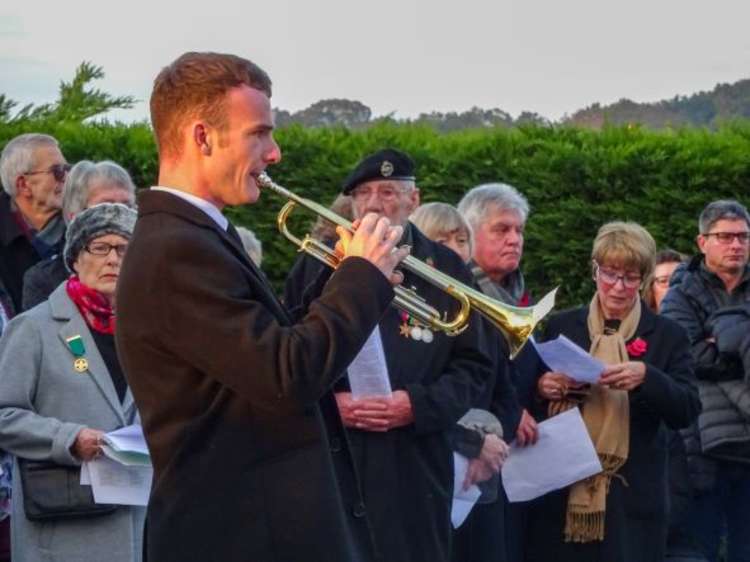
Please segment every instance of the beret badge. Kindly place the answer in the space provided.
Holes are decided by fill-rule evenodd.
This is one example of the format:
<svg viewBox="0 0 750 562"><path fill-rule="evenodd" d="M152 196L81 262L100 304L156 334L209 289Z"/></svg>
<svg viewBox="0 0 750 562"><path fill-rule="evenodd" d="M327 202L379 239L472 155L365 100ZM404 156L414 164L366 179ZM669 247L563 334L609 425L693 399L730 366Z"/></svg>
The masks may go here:
<svg viewBox="0 0 750 562"><path fill-rule="evenodd" d="M394 167L392 163L388 160L384 160L381 165L380 170L381 175L386 178L390 177L394 171Z"/></svg>

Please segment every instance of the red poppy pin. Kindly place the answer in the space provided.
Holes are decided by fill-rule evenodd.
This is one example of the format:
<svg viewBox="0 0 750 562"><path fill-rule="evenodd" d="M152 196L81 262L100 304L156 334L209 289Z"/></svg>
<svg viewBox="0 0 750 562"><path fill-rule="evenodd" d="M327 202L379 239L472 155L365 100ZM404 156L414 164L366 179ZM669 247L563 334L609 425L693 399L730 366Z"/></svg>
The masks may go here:
<svg viewBox="0 0 750 562"><path fill-rule="evenodd" d="M648 343L640 337L633 340L625 346L628 353L631 358L639 357L645 354L648 348Z"/></svg>

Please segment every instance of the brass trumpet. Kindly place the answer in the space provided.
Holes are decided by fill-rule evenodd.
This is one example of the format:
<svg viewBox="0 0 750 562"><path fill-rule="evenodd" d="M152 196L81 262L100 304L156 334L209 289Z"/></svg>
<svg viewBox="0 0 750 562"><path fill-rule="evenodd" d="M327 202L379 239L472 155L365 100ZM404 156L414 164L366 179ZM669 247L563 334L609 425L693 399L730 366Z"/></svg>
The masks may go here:
<svg viewBox="0 0 750 562"><path fill-rule="evenodd" d="M495 300L412 256L407 256L401 263L402 267L442 290L458 301L460 308L452 319L446 319L446 314L439 311L429 304L413 290L400 286L394 287L395 295L393 305L407 312L423 324L452 336L458 335L466 328L472 309L476 310L501 331L509 346L511 359L516 356L531 335L538 322L553 308L556 289L550 292L534 307L517 307ZM340 259L334 251L308 234L301 240L287 229L287 220L296 205L300 205L334 224L353 231L351 222L317 203L297 195L276 183L264 172L258 176L259 187L273 191L288 200L279 213L277 219L278 230L289 240L305 252L333 268L338 266Z"/></svg>

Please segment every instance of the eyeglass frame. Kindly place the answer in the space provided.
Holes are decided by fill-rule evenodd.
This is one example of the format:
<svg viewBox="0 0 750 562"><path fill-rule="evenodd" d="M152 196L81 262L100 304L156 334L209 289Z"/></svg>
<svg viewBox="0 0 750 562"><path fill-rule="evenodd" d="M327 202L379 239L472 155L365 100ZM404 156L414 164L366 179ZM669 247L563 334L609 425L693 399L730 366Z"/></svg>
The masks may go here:
<svg viewBox="0 0 750 562"><path fill-rule="evenodd" d="M63 164L54 164L47 170L30 171L22 174L22 175L27 176L49 173L53 174L56 181L64 181L67 175L73 167L70 164L67 163Z"/></svg>
<svg viewBox="0 0 750 562"><path fill-rule="evenodd" d="M738 232L727 232L724 231L720 232L711 232L703 233L702 236L706 237L715 236L718 243L722 245L730 246L735 239L742 244L748 244L750 241L750 231ZM722 240L722 236L730 238L727 240ZM744 240L742 239L744 236Z"/></svg>
<svg viewBox="0 0 750 562"><path fill-rule="evenodd" d="M91 255L99 257L105 257L109 255L114 248L116 255L120 258L124 257L125 254L130 243L122 244L110 244L106 242L97 242L97 244L108 247L105 253L91 251L91 243L84 245L84 250Z"/></svg>
<svg viewBox="0 0 750 562"><path fill-rule="evenodd" d="M613 282L600 278L600 272L607 269L601 266L596 260L592 260L595 267L594 275L595 279L602 281L606 285L614 287L619 281L622 281L623 287L627 289L638 289L642 287L643 283L643 275L638 275L638 283L634 285L627 281L627 276L614 273L610 274L616 278ZM610 275L609 273L605 273L605 275Z"/></svg>

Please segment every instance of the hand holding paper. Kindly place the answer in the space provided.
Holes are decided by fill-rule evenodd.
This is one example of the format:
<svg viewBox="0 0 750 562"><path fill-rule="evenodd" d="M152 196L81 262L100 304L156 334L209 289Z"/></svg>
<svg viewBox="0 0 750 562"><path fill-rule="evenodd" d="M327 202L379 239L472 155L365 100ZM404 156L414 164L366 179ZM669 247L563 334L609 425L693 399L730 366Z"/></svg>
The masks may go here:
<svg viewBox="0 0 750 562"><path fill-rule="evenodd" d="M574 408L538 424L540 438L536 445L522 448L511 445L511 453L502 470L502 481L510 502L527 501L551 491L562 488L601 471L602 467L578 408Z"/></svg>
<svg viewBox="0 0 750 562"><path fill-rule="evenodd" d="M562 373L579 383L597 383L601 374L605 368L605 364L588 353L562 334L555 339L539 344L534 341L534 345L540 357L552 372Z"/></svg>

